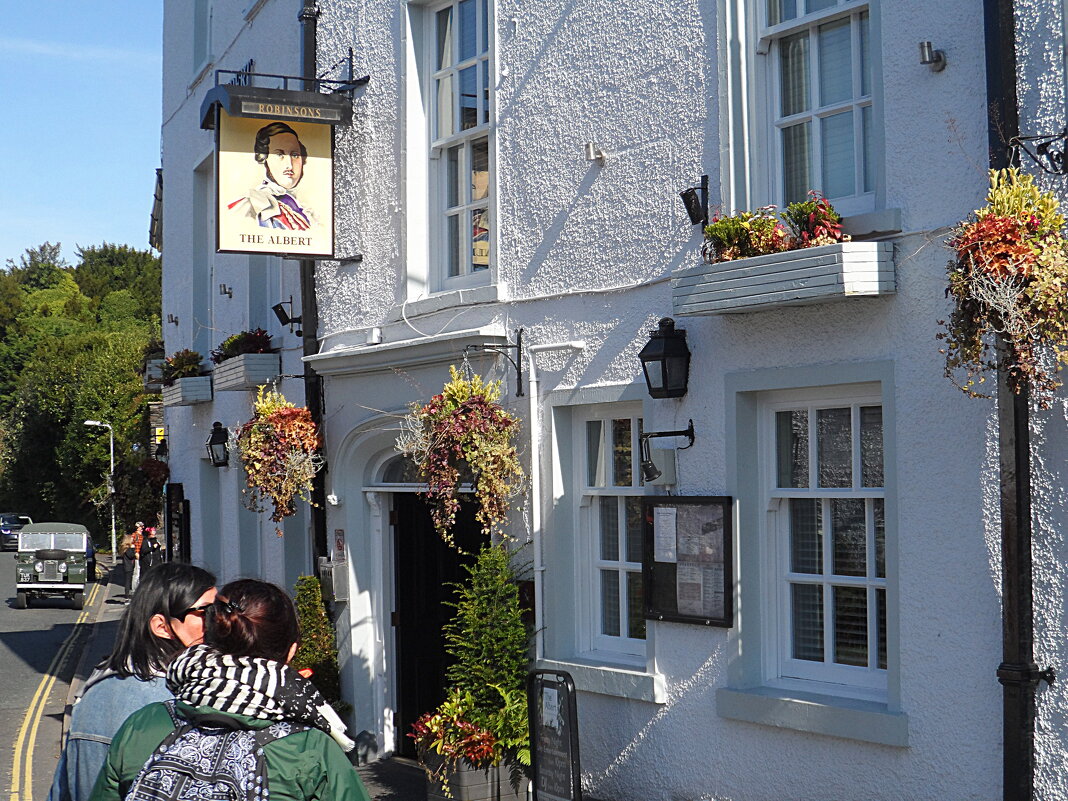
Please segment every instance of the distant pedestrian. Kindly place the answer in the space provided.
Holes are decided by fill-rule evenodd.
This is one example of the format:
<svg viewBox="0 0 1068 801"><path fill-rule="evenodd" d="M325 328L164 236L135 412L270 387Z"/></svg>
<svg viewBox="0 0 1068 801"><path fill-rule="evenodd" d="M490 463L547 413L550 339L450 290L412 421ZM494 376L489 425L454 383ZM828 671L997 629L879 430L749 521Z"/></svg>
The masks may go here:
<svg viewBox="0 0 1068 801"><path fill-rule="evenodd" d="M161 545L157 537L155 528L146 528L144 539L139 552L141 569L144 572L164 562L164 553Z"/></svg>
<svg viewBox="0 0 1068 801"><path fill-rule="evenodd" d="M114 650L90 675L73 707L67 740L55 774L48 801L86 801L105 759L111 739L128 716L147 704L171 698L165 679L165 671L170 662L187 647L200 642L203 637L205 609L215 597L215 577L203 569L183 563L164 564L147 573L120 622Z"/></svg>
<svg viewBox="0 0 1068 801"><path fill-rule="evenodd" d="M119 548L119 555L123 572L124 596L128 603L131 596L134 585L134 576L138 561L138 553L134 546L134 540L132 534L126 534L122 539Z"/></svg>
<svg viewBox="0 0 1068 801"><path fill-rule="evenodd" d="M130 534L135 555L132 578L132 589L136 590L139 583L142 570L140 559L141 552L145 537L144 534L145 527L143 522L137 520L134 531Z"/></svg>

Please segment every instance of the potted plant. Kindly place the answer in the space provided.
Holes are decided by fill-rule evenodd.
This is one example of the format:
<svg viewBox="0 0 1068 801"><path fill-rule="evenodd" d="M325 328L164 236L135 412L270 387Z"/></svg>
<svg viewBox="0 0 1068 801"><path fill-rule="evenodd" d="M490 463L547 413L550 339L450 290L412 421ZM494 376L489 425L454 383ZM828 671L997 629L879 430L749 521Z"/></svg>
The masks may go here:
<svg viewBox="0 0 1068 801"><path fill-rule="evenodd" d="M708 263L716 263L786 251L790 248L790 239L783 224L774 214L775 205L760 208L753 212L741 211L733 215L714 215L704 230L705 242L702 251Z"/></svg>
<svg viewBox="0 0 1068 801"><path fill-rule="evenodd" d="M1065 219L1053 194L1039 191L1031 177L1013 168L991 172L987 202L956 228L949 242L955 257L949 262L947 295L955 302L949 321L938 321L947 329L937 336L946 343L940 351L946 355L945 375L971 397L989 397L977 388L1001 361L1009 387L1016 393L1029 389L1040 408L1048 408L1054 391L1060 384L1055 371L1068 362L1068 304L1064 303L1068 282L1068 243L1064 231ZM1000 353L995 340L1001 339Z"/></svg>
<svg viewBox="0 0 1068 801"><path fill-rule="evenodd" d="M444 628L446 651L453 661L446 674L449 685L445 701L435 710L425 713L415 723L409 735L414 739L430 783L428 799L451 798L525 798L525 779L530 767L530 748L525 687L525 679L529 663L529 631L525 623L510 553L503 544L485 544L472 565L465 567L469 574L468 580L457 586L456 615Z"/></svg>
<svg viewBox="0 0 1068 801"><path fill-rule="evenodd" d="M843 232L841 217L826 198L814 191L808 191L808 200L791 203L780 215L790 230L791 236L791 249L814 247L850 241L851 237Z"/></svg>
<svg viewBox="0 0 1068 801"><path fill-rule="evenodd" d="M211 352L211 360L216 366L213 372L215 389L225 391L248 390L264 385L280 373L280 358L276 349L272 347L270 334L261 327L253 330L240 332L229 337Z"/></svg>
<svg viewBox="0 0 1068 801"><path fill-rule="evenodd" d="M142 348L142 364L140 372L143 377L146 388L158 391L163 379L163 372L166 361L163 341L158 338L153 338Z"/></svg>
<svg viewBox="0 0 1068 801"><path fill-rule="evenodd" d="M298 498L310 503L314 477L323 464L319 454L320 442L317 428L308 409L288 402L282 394L260 387L254 406L254 416L241 426L236 436L236 446L247 474L244 496L246 507L253 511L265 511L264 502L269 500L273 509L271 520L277 522L296 513L295 502ZM276 531L281 537L281 528Z"/></svg>
<svg viewBox="0 0 1068 801"><path fill-rule="evenodd" d="M434 528L448 544L455 546L451 531L460 502L463 479L468 474L471 479L471 491L478 506L476 516L486 535L505 522L511 497L519 491L523 475L514 441L519 425L519 420L500 405L500 381L485 383L478 374L465 379L454 366L450 366L450 381L426 405L415 403L404 420L404 432L397 440L398 451L412 458L429 486L424 496L430 505Z"/></svg>
<svg viewBox="0 0 1068 801"><path fill-rule="evenodd" d="M188 405L210 401L212 397L211 378L202 374L201 364L202 358L200 353L190 349L184 349L176 352L165 360L162 371L163 393L163 401L165 405Z"/></svg>

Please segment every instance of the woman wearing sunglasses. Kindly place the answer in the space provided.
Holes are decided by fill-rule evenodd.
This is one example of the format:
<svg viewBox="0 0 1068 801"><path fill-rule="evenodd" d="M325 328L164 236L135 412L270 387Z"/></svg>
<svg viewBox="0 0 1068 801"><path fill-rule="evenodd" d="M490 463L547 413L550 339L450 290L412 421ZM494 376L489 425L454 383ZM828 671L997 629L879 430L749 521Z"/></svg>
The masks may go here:
<svg viewBox="0 0 1068 801"><path fill-rule="evenodd" d="M221 732L249 732L258 744L261 735L268 734L254 754L265 775L247 772L229 778L242 788L238 795L306 801L370 801L362 782L344 752L354 747L340 718L310 682L288 666L297 649L300 633L294 603L282 588L259 580L245 579L229 583L220 590L205 619L205 643L190 648L170 663L166 679L176 699L174 703L155 703L133 714L116 734L91 797L93 801L118 801L123 797L155 798L151 788L172 786L178 774L167 774L178 760L194 753L198 758L180 781L213 783L219 780L219 764L205 757L210 751L207 741ZM233 750L233 762L242 763L241 751Z"/></svg>
<svg viewBox="0 0 1068 801"><path fill-rule="evenodd" d="M186 648L203 640L205 611L216 596L215 577L203 569L183 563L167 563L146 571L120 622L114 650L90 675L73 707L68 738L56 771L48 801L86 801L105 759L111 739L127 717L145 705L174 697L166 685L165 675L169 663Z"/></svg>

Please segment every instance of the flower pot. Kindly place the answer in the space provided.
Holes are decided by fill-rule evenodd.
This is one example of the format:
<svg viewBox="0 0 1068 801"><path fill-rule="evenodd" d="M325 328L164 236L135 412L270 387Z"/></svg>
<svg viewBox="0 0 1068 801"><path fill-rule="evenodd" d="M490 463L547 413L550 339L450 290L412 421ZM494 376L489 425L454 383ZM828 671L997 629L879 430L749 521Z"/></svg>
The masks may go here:
<svg viewBox="0 0 1068 801"><path fill-rule="evenodd" d="M879 296L895 293L895 273L892 242L844 242L835 244L713 264L702 264L679 271L672 277L672 297L675 316L712 315L749 312L794 305L807 305L863 296Z"/></svg>
<svg viewBox="0 0 1068 801"><path fill-rule="evenodd" d="M164 386L162 394L163 406L182 406L208 402L212 401L212 385L210 375L176 379L171 386Z"/></svg>
<svg viewBox="0 0 1068 801"><path fill-rule="evenodd" d="M148 391L159 392L162 386L162 376L165 363L165 359L150 359L145 361L144 372L144 386Z"/></svg>
<svg viewBox="0 0 1068 801"><path fill-rule="evenodd" d="M252 354L243 354L227 359L215 367L212 374L215 391L238 391L251 390L268 383L280 373L280 355L276 353L256 353Z"/></svg>
<svg viewBox="0 0 1068 801"><path fill-rule="evenodd" d="M462 763L460 767L448 774L448 783L451 796L446 795L441 782L428 779L427 792L427 801L526 801L527 796L526 787L528 783L525 777L521 780L519 789L513 788L509 778L509 768L504 765L481 768ZM442 758L434 752L420 752L420 761L433 772L441 764Z"/></svg>

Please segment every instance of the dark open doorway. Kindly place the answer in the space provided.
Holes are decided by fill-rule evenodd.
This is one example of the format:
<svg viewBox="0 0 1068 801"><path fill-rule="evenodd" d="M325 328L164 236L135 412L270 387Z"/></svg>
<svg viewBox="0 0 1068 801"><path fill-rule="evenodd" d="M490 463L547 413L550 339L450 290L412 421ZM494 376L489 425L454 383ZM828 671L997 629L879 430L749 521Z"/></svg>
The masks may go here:
<svg viewBox="0 0 1068 801"><path fill-rule="evenodd" d="M445 544L433 528L428 508L423 500L414 493L395 493L393 497L393 519L395 551L395 611L393 619L397 656L397 752L402 755L415 757L414 742L407 736L414 721L423 713L432 710L444 700L445 672L449 662L444 650L442 627L454 614L454 609L445 603L453 598L451 583L460 582L468 576L462 565L470 564L485 538L474 516L474 504L463 504L456 518L454 537L464 554Z"/></svg>

